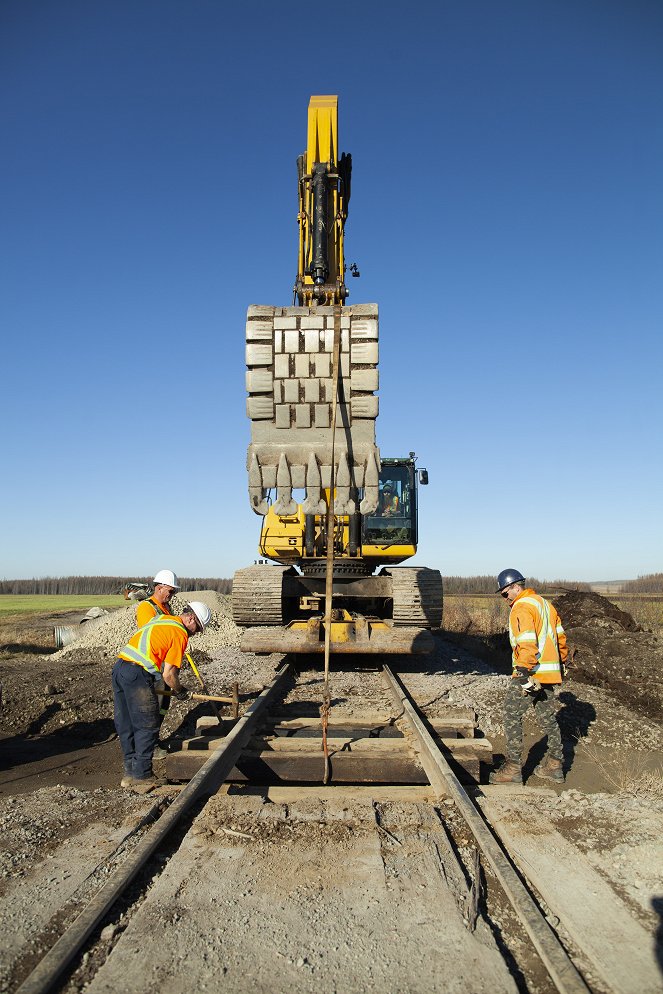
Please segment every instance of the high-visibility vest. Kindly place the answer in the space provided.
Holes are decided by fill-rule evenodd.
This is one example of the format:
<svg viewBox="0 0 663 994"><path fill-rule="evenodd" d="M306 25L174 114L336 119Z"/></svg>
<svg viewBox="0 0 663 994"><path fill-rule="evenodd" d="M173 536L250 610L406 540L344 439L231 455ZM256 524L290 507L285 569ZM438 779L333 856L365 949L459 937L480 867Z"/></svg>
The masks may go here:
<svg viewBox="0 0 663 994"><path fill-rule="evenodd" d="M512 605L509 617L509 633L515 677L517 666L525 666L540 683L555 684L562 682L560 658L560 642L565 648L566 644L565 633L559 617L553 605L532 590L528 589L518 596Z"/></svg>
<svg viewBox="0 0 663 994"><path fill-rule="evenodd" d="M144 608L149 606L153 610L153 614L148 620L168 614L169 612L162 608L160 604L150 597L149 599L140 602L136 610L136 619L138 625L138 616L145 613ZM142 626L148 622L142 622L144 623L138 627L144 627Z"/></svg>
<svg viewBox="0 0 663 994"><path fill-rule="evenodd" d="M139 665L154 677L161 677L162 661L155 658L151 645L151 637L156 627L170 627L178 629L184 632L188 641L189 633L185 626L178 620L169 616L162 617L156 616L141 628L131 640L118 654L120 658L130 661ZM137 640L137 645L131 644Z"/></svg>

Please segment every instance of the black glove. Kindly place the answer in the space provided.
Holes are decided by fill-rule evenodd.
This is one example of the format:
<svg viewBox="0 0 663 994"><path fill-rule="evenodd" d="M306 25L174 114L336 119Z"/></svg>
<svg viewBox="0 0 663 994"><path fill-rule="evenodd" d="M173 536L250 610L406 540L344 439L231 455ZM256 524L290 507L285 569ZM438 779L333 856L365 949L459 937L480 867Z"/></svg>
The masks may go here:
<svg viewBox="0 0 663 994"><path fill-rule="evenodd" d="M182 687L179 691L174 691L172 696L178 701L183 701L187 700L190 696L191 692L187 689Z"/></svg>

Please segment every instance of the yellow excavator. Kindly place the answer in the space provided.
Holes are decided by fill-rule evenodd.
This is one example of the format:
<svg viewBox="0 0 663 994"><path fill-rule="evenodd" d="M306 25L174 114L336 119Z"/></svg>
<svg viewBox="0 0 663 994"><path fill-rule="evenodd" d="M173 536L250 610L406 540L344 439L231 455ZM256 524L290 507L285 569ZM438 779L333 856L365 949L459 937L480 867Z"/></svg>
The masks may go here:
<svg viewBox="0 0 663 994"><path fill-rule="evenodd" d="M338 153L338 97L314 95L309 103L307 150L297 159L299 247L293 306L254 305L248 308L246 327L246 366L247 414L251 422L251 441L246 458L251 509L262 518L258 563L234 573L231 608L236 624L245 627L240 648L248 652L321 653L326 650L335 653L418 653L432 650L431 631L440 627L442 616L442 579L438 570L399 566L416 553L418 538L418 486L429 482L426 470L417 468L415 452L401 458L383 458L376 444L379 337L377 304L347 305L343 235L351 189L351 155Z"/></svg>

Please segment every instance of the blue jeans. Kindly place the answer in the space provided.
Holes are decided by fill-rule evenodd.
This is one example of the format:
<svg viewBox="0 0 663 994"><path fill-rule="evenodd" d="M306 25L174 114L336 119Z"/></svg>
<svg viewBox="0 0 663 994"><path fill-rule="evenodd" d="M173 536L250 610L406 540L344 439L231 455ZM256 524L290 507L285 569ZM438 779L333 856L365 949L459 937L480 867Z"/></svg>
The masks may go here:
<svg viewBox="0 0 663 994"><path fill-rule="evenodd" d="M113 667L112 676L114 699L114 721L123 753L125 775L138 779L143 779L152 776L152 755L158 740L159 724L159 707L154 686L155 681L142 667L127 660L118 659Z"/></svg>

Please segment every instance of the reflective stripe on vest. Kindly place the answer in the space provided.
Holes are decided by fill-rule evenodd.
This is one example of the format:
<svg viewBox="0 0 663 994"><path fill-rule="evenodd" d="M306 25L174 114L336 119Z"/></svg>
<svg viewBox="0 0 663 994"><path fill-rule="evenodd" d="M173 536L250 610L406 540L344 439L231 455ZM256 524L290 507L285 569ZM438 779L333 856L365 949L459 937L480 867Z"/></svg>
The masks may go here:
<svg viewBox="0 0 663 994"><path fill-rule="evenodd" d="M119 654L120 658L128 660L139 665L154 677L160 677L161 670L150 655L151 647L151 637L152 629L156 626L175 627L185 632L188 638L189 633L184 625L174 619L156 616L139 629L140 639L137 648L129 644L124 647Z"/></svg>
<svg viewBox="0 0 663 994"><path fill-rule="evenodd" d="M534 607L540 619L540 629L538 639L535 631L525 631L514 634L511 624L511 614L509 618L509 636L511 645L514 650L519 644L537 642L537 664L531 669L531 674L552 673L561 674L557 636L559 632L564 632L560 623L555 629L551 627L549 605L545 598L539 598L528 596L518 598L517 604L525 603ZM546 657L543 652L548 638L554 650L554 657Z"/></svg>

